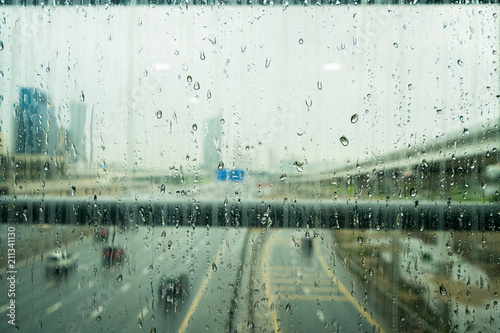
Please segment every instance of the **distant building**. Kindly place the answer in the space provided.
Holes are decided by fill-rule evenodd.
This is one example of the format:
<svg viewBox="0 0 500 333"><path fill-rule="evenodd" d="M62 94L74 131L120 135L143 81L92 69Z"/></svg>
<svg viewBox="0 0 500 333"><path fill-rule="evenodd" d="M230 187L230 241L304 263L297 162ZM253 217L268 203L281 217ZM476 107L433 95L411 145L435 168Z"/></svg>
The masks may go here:
<svg viewBox="0 0 500 333"><path fill-rule="evenodd" d="M57 156L58 137L59 127L55 115L48 99L48 95L36 88L21 87L20 89L19 102L15 107L14 120L14 153L17 155L38 155Z"/></svg>
<svg viewBox="0 0 500 333"><path fill-rule="evenodd" d="M204 134L203 153L203 167L207 172L215 174L216 171L221 160L220 152L221 142L221 126L220 117L218 118L213 118L207 121L206 125L203 128L205 132Z"/></svg>
<svg viewBox="0 0 500 333"><path fill-rule="evenodd" d="M67 139L66 150L69 155L72 156L75 161L87 162L86 151L86 142L87 142L85 133L86 125L86 105L82 103L72 103L70 106L70 120L69 129L67 132Z"/></svg>

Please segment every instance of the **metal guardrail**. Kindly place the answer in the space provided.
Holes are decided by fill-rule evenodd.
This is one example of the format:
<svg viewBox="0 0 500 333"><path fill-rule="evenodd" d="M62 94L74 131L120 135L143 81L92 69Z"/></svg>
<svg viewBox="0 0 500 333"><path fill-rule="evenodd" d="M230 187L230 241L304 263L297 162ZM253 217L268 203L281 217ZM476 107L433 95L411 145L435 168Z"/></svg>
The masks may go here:
<svg viewBox="0 0 500 333"><path fill-rule="evenodd" d="M413 230L461 230L500 231L500 204L476 203L431 202L421 203L413 201L386 202L376 201L351 202L283 201L197 201L193 199L180 201L125 200L119 197L94 198L93 200L73 198L20 198L2 197L0 201L0 223L33 223L91 225L114 225L130 229L136 225L200 226L281 228L347 228L385 230L390 229Z"/></svg>

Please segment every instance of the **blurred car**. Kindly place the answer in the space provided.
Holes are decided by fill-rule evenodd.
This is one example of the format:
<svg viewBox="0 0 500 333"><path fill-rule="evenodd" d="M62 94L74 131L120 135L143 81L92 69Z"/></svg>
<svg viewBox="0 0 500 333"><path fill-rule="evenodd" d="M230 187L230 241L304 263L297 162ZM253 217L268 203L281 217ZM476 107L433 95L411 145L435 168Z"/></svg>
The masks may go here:
<svg viewBox="0 0 500 333"><path fill-rule="evenodd" d="M78 254L69 254L64 250L56 250L47 257L46 262L46 269L48 273L66 273L70 270L74 270L77 265L77 260Z"/></svg>
<svg viewBox="0 0 500 333"><path fill-rule="evenodd" d="M168 308L173 308L174 312L187 295L188 295L187 291L188 279L187 275L179 275L181 276L167 278L166 276L162 277L159 284L159 298L162 305Z"/></svg>
<svg viewBox="0 0 500 333"><path fill-rule="evenodd" d="M125 257L123 248L120 246L105 246L102 251L102 254L103 264L107 265L111 265L115 263L122 263Z"/></svg>

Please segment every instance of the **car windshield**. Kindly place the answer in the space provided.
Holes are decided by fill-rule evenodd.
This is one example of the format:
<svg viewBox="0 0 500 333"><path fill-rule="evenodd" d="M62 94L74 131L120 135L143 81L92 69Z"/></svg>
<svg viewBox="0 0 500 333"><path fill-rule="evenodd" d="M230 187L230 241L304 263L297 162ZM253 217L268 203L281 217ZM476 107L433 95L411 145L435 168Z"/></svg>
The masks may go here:
<svg viewBox="0 0 500 333"><path fill-rule="evenodd" d="M500 158L499 4L497 0L366 0L310 1L224 0L72 0L38 1L1 0L0 25L0 331L43 332L452 332L495 332L500 330Z"/></svg>

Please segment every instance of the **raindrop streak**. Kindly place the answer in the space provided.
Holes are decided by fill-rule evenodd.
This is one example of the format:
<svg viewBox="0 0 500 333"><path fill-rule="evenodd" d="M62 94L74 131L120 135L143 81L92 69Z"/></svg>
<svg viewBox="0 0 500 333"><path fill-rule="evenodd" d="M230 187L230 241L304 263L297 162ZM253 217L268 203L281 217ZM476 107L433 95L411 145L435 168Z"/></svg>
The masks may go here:
<svg viewBox="0 0 500 333"><path fill-rule="evenodd" d="M85 100L85 96L83 91L81 91L80 100L82 102L86 101Z"/></svg>
<svg viewBox="0 0 500 333"><path fill-rule="evenodd" d="M447 291L445 287L442 285L440 285L440 294L441 296L445 296L447 295Z"/></svg>
<svg viewBox="0 0 500 333"><path fill-rule="evenodd" d="M463 62L460 58L459 60L458 58L457 63L459 66L463 66Z"/></svg>
<svg viewBox="0 0 500 333"><path fill-rule="evenodd" d="M221 160L221 162L219 162L218 167L219 170L222 170L224 168L224 164Z"/></svg>
<svg viewBox="0 0 500 333"><path fill-rule="evenodd" d="M117 278L116 280L121 283L123 281L123 277L121 273Z"/></svg>
<svg viewBox="0 0 500 333"><path fill-rule="evenodd" d="M195 90L199 90L200 89L200 85L198 81L197 80L194 84L194 88Z"/></svg>
<svg viewBox="0 0 500 333"><path fill-rule="evenodd" d="M159 109L156 113L157 118L160 119L162 118L162 111L160 110Z"/></svg>
<svg viewBox="0 0 500 333"><path fill-rule="evenodd" d="M343 146L347 146L349 144L349 140L344 136L343 135L340 139L340 141Z"/></svg>
<svg viewBox="0 0 500 333"><path fill-rule="evenodd" d="M271 61L270 59L266 58L265 67L268 68L269 68Z"/></svg>
<svg viewBox="0 0 500 333"><path fill-rule="evenodd" d="M288 312L290 311L291 307L290 303L288 303L285 308L285 311Z"/></svg>
<svg viewBox="0 0 500 333"><path fill-rule="evenodd" d="M193 124L192 127L193 131L196 131L198 127L197 128L197 124Z"/></svg>
<svg viewBox="0 0 500 333"><path fill-rule="evenodd" d="M45 162L44 167L44 171L46 171L46 173L49 169L49 163L47 162Z"/></svg>
<svg viewBox="0 0 500 333"><path fill-rule="evenodd" d="M318 90L322 90L322 82L321 81L317 81L317 86Z"/></svg>
<svg viewBox="0 0 500 333"><path fill-rule="evenodd" d="M200 52L200 58L201 60L205 60L205 56L204 52Z"/></svg>
<svg viewBox="0 0 500 333"><path fill-rule="evenodd" d="M162 184L160 188L160 193L163 194L165 193L165 184Z"/></svg>
<svg viewBox="0 0 500 333"><path fill-rule="evenodd" d="M214 262L212 265L212 268L213 272L217 272L217 266Z"/></svg>
<svg viewBox="0 0 500 333"><path fill-rule="evenodd" d="M355 124L358 120L359 118L358 114L356 113L357 114L353 114L351 117L351 123Z"/></svg>
<svg viewBox="0 0 500 333"><path fill-rule="evenodd" d="M279 179L281 181L282 181L286 180L286 176L287 178L286 174L282 174Z"/></svg>
<svg viewBox="0 0 500 333"><path fill-rule="evenodd" d="M393 45L395 48L398 48L398 43L394 42Z"/></svg>
<svg viewBox="0 0 500 333"><path fill-rule="evenodd" d="M410 191L410 196L414 198L415 197L416 197L418 192L416 188L412 188Z"/></svg>

